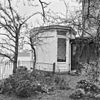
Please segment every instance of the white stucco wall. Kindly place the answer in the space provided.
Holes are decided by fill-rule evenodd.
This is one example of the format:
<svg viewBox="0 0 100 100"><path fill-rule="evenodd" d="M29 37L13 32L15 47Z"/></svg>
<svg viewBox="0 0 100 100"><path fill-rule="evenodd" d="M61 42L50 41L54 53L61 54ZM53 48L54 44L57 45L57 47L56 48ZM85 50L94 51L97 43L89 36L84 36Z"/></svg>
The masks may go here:
<svg viewBox="0 0 100 100"><path fill-rule="evenodd" d="M57 42L56 31L55 30L49 31L42 33L39 34L43 34L39 36L42 37L48 37L46 38L41 38L42 41L40 46L39 43L36 47L37 62L37 64L36 68L42 70L52 71L53 67L53 63L57 61Z"/></svg>
<svg viewBox="0 0 100 100"><path fill-rule="evenodd" d="M50 31L49 29L49 31L42 33L39 34L43 34L37 37L49 37L47 38L41 38L42 42L41 44L39 43L40 44L36 46L36 50L37 60L36 68L40 70L51 71L53 70L53 63L56 63L56 66L55 71L58 72L70 71L71 67L71 45L69 41L70 41L69 37L69 33L68 30L66 36L59 36L57 35L57 31L55 30ZM62 38L66 39L66 53L65 58L66 56L66 62L57 62L57 58L58 44L58 38ZM61 46L62 48L59 49L62 50L61 53L65 51L64 50L63 47Z"/></svg>

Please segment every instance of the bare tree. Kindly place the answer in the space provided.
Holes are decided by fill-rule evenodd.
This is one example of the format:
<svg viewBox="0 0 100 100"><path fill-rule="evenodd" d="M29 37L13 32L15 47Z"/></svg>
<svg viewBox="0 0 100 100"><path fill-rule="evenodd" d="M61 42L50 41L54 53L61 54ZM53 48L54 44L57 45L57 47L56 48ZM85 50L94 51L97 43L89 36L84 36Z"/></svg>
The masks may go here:
<svg viewBox="0 0 100 100"><path fill-rule="evenodd" d="M82 37L84 37L88 32L91 36L93 37L91 37L94 43L95 43L96 49L97 61L99 57L100 40L100 1L98 0L93 1L95 0L84 0L79 2L83 3L82 4L82 30L83 28L82 32L83 30Z"/></svg>
<svg viewBox="0 0 100 100"><path fill-rule="evenodd" d="M51 13L50 11L47 13L48 18L47 16L47 21L51 23L49 24L61 24L70 26L74 28L77 32L78 38L79 36L81 40L84 40L84 37L90 37L87 40L87 44L85 44L88 48L89 44L88 44L91 40L95 43L96 49L97 60L99 56L100 40L100 1L98 0L75 0L80 2L78 3L82 3L82 5L81 9L75 12L75 14L71 15L70 18L66 18L67 13L66 15L62 14L58 13L60 14L55 13L54 16L53 15L54 12ZM79 58L81 55L84 47L82 47L80 51ZM64 1L66 9L67 12L68 7L67 9L66 2ZM65 15L63 16L60 15ZM89 57L88 59L90 59Z"/></svg>
<svg viewBox="0 0 100 100"><path fill-rule="evenodd" d="M30 51L33 53L32 61L33 63L33 68L32 66L33 72L35 72L36 62L36 56L37 58L36 53L36 46L39 45L45 44L45 42L43 40L47 38L49 38L49 36L44 36L46 37L42 36L43 35L38 33L40 33L39 29L37 32L33 32L34 30L34 28L30 29L28 29L26 33L28 34L25 34L25 37L28 38L23 40L25 46L26 45L31 47ZM38 37L38 35L39 35L39 36Z"/></svg>
<svg viewBox="0 0 100 100"><path fill-rule="evenodd" d="M39 1L42 7L43 14L40 12L33 13L33 14L26 18L26 19L21 17L17 11L12 7L12 3L11 0L7 0L7 2L8 6L3 7L1 3L0 6L0 31L1 29L0 34L1 39L0 44L1 49L0 54L1 55L7 58L12 62L13 62L13 73L15 73L17 68L18 53L20 44L20 40L24 37L21 37L21 31L27 24L26 22L32 17L35 15L39 14L43 16L44 17L45 17L44 6L44 4L47 5L45 2L43 2L40 0ZM33 45L32 48L34 51Z"/></svg>
<svg viewBox="0 0 100 100"><path fill-rule="evenodd" d="M36 40L36 36L38 36L34 34L34 36L29 35L33 33L30 33L30 30L27 30L27 34L25 34L25 37L28 38L23 40L24 45L30 46L30 51L32 52L33 56L32 55L33 68L32 68L35 73L36 58L36 49L35 48L37 43Z"/></svg>

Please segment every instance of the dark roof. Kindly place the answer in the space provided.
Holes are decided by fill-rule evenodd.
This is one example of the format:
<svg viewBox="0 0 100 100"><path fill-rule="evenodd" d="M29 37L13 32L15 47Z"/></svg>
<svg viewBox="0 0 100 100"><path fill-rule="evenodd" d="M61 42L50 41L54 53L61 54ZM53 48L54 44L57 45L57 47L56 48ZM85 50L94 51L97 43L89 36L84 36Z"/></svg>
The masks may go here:
<svg viewBox="0 0 100 100"><path fill-rule="evenodd" d="M32 35L32 33L40 33L54 29L60 29L64 31L70 30L70 32L71 30L73 34L76 35L76 32L72 27L59 25L51 25L47 26L37 27L30 30L30 34Z"/></svg>

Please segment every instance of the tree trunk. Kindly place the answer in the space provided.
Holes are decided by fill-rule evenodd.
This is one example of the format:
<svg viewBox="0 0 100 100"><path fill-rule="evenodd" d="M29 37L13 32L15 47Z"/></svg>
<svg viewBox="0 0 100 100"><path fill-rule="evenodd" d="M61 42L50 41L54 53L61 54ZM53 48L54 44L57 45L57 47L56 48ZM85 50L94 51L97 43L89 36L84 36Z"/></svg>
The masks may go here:
<svg viewBox="0 0 100 100"><path fill-rule="evenodd" d="M15 60L13 63L13 73L16 73L17 66L17 62Z"/></svg>
<svg viewBox="0 0 100 100"><path fill-rule="evenodd" d="M82 0L82 28L85 29L85 0ZM83 36L85 33L86 32L82 31L82 38Z"/></svg>
<svg viewBox="0 0 100 100"><path fill-rule="evenodd" d="M35 71L36 61L36 51L34 47L33 46L34 58L33 67L33 71Z"/></svg>
<svg viewBox="0 0 100 100"><path fill-rule="evenodd" d="M30 37L31 48L32 48L34 55L33 68L33 72L35 72L36 59L36 51L32 41L32 38Z"/></svg>
<svg viewBox="0 0 100 100"><path fill-rule="evenodd" d="M87 62L89 65L90 61L90 48L88 43L87 46L87 55L86 53L87 57Z"/></svg>
<svg viewBox="0 0 100 100"><path fill-rule="evenodd" d="M18 56L18 41L16 44L15 53L13 65L13 73L16 73L17 66Z"/></svg>
<svg viewBox="0 0 100 100"><path fill-rule="evenodd" d="M18 57L18 53L19 41L19 35L20 29L18 30L16 30L16 34L15 47L15 52L13 65L13 73L16 73L17 65Z"/></svg>

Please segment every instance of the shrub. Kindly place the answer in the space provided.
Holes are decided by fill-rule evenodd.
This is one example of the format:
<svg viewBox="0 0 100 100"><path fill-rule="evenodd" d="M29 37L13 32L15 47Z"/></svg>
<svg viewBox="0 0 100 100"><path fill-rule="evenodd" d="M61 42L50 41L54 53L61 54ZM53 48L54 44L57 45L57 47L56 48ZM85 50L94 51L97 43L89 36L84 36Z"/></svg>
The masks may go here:
<svg viewBox="0 0 100 100"><path fill-rule="evenodd" d="M78 81L76 86L76 91L75 91L69 96L69 98L77 100L77 99L82 99L82 100L84 99L87 98L86 100L90 98L93 98L93 100L94 100L95 96L97 95L100 94L100 89L96 85L86 80L80 80L79 82ZM84 98L82 99L82 98Z"/></svg>
<svg viewBox="0 0 100 100"><path fill-rule="evenodd" d="M84 97L84 95L82 91L81 90L77 90L69 96L69 98L77 100L78 99L80 99Z"/></svg>
<svg viewBox="0 0 100 100"><path fill-rule="evenodd" d="M33 77L29 71L28 71L26 67L21 67L23 66L19 67L18 67L17 71L15 71L17 72L11 75L7 78L3 80L2 81L0 84L1 93L15 93L20 96L23 96L21 95L25 96L29 96L30 92L31 92L30 89L31 88L33 92L34 90L35 85L32 84L37 84L35 79L34 76ZM23 90L23 94L22 92ZM26 95L23 95L24 94Z"/></svg>
<svg viewBox="0 0 100 100"><path fill-rule="evenodd" d="M1 81L0 84L0 93L4 93L3 94L5 93L8 94L12 92L13 89L10 83L8 78L6 79Z"/></svg>
<svg viewBox="0 0 100 100"><path fill-rule="evenodd" d="M62 90L67 89L67 90L70 89L69 85L70 84L66 82L64 78L57 76L55 78L55 82L58 88Z"/></svg>
<svg viewBox="0 0 100 100"><path fill-rule="evenodd" d="M87 79L91 82L94 83L100 81L98 79L100 75L100 67L99 67L97 62L93 63L91 63L87 65L86 72Z"/></svg>
<svg viewBox="0 0 100 100"><path fill-rule="evenodd" d="M42 85L46 84L47 85L51 85L53 82L53 78L51 74L51 72L46 72L40 71L36 71L35 74L33 72L32 74L38 82Z"/></svg>
<svg viewBox="0 0 100 100"><path fill-rule="evenodd" d="M29 71L28 70L25 66L19 66L16 71L16 73L20 73L21 71L21 73L25 71Z"/></svg>
<svg viewBox="0 0 100 100"><path fill-rule="evenodd" d="M15 74L11 75L9 78L10 81L14 89L15 88L19 85L17 84L22 80L29 80L30 82L31 83L36 81L34 75L33 77L29 71L28 71L26 67L21 67L23 66L19 67L18 68Z"/></svg>
<svg viewBox="0 0 100 100"><path fill-rule="evenodd" d="M54 78L56 84L59 84L60 80L61 82L61 77L57 76L55 76L55 80Z"/></svg>
<svg viewBox="0 0 100 100"><path fill-rule="evenodd" d="M32 87L30 81L28 80L22 80L18 82L18 85L16 89L16 95L22 97L27 97L31 96L32 91Z"/></svg>
<svg viewBox="0 0 100 100"><path fill-rule="evenodd" d="M6 92L13 93L14 93L18 96L23 97L27 97L31 96L31 94L38 92L36 93L40 92L43 93L47 93L47 91L53 91L54 87L53 89L54 85L51 84L54 83L55 83L53 79L53 77L52 79L50 72L49 74L47 73L36 72L35 74L29 71L28 71L26 67L20 66L19 68L18 66L16 73L15 73L11 75L7 78L2 81L0 85L1 92L4 93L8 93ZM62 88L64 84L62 84L61 86ZM50 88L47 87L50 86Z"/></svg>
<svg viewBox="0 0 100 100"><path fill-rule="evenodd" d="M70 89L69 84L67 84L67 83L63 78L59 83L59 89L63 90L67 89L66 90Z"/></svg>
<svg viewBox="0 0 100 100"><path fill-rule="evenodd" d="M76 87L79 88L83 89L86 94L89 93L96 94L100 93L100 89L99 89L97 85L96 87L96 85L85 80L80 80L77 85Z"/></svg>

